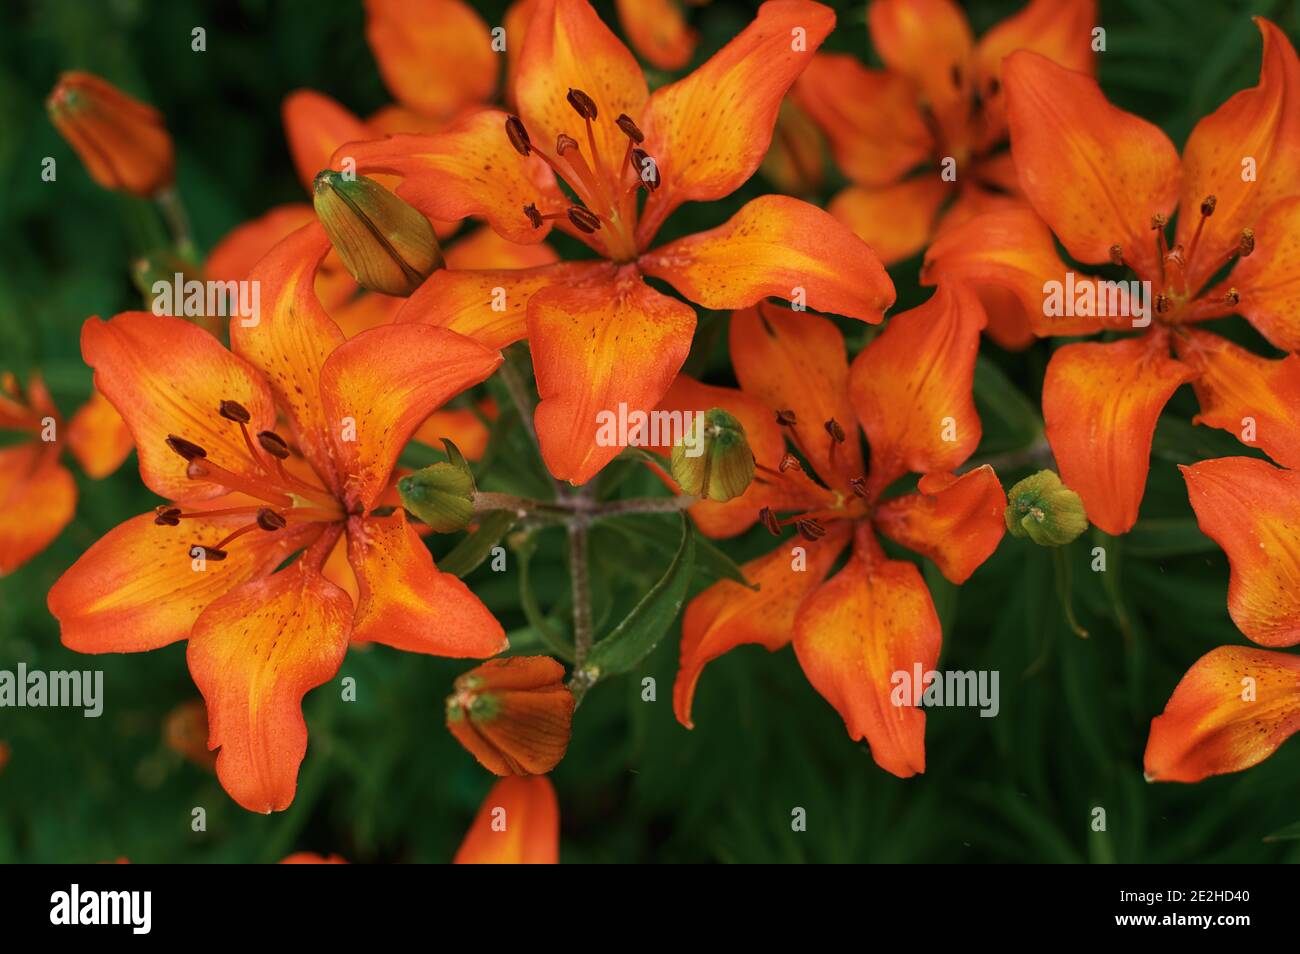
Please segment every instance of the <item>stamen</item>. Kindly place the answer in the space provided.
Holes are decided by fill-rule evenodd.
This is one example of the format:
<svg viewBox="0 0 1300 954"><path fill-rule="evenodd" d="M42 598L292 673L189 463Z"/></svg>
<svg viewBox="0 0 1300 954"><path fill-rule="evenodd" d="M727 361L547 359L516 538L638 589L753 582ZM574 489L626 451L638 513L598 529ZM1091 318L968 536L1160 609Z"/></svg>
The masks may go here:
<svg viewBox="0 0 1300 954"><path fill-rule="evenodd" d="M834 442L838 444L846 441L846 433L840 424L832 418L824 423L824 427Z"/></svg>
<svg viewBox="0 0 1300 954"><path fill-rule="evenodd" d="M1155 296L1155 310L1157 314L1163 314L1171 310L1172 306L1169 296L1162 291Z"/></svg>
<svg viewBox="0 0 1300 954"><path fill-rule="evenodd" d="M287 459L290 455L290 449L286 441L273 431L260 431L257 436L258 442L264 450L278 460Z"/></svg>
<svg viewBox="0 0 1300 954"><path fill-rule="evenodd" d="M1252 228L1244 228L1241 233L1237 250L1239 257L1249 257L1255 249L1255 234Z"/></svg>
<svg viewBox="0 0 1300 954"><path fill-rule="evenodd" d="M223 400L220 405L219 410L220 415L228 420L243 424L248 424L251 420L251 414L245 407L237 402L230 400Z"/></svg>
<svg viewBox="0 0 1300 954"><path fill-rule="evenodd" d="M1109 250L1110 260L1115 266L1124 266L1125 262L1123 256L1123 250L1121 245L1117 243L1111 246Z"/></svg>
<svg viewBox="0 0 1300 954"><path fill-rule="evenodd" d="M276 511L266 508L258 509L256 521L259 527L267 532L283 529L287 524L287 520L285 516Z"/></svg>
<svg viewBox="0 0 1300 954"><path fill-rule="evenodd" d="M1224 303L1230 305L1235 306L1239 304L1241 296L1236 288L1232 286L1226 293L1223 298Z"/></svg>
<svg viewBox="0 0 1300 954"><path fill-rule="evenodd" d="M633 148L630 152L630 161L639 181L651 192L656 191L661 185L660 175L657 163L646 151L640 148Z"/></svg>
<svg viewBox="0 0 1300 954"><path fill-rule="evenodd" d="M579 206L568 208L567 215L572 224L582 232L590 234L601 228L600 218L587 209Z"/></svg>
<svg viewBox="0 0 1300 954"><path fill-rule="evenodd" d="M207 547L201 544L192 544L189 553L192 559L201 557L209 561L217 562L225 560L228 556L228 552L217 547Z"/></svg>
<svg viewBox="0 0 1300 954"><path fill-rule="evenodd" d="M155 524L162 526L178 526L180 521L181 513L179 508L161 505L156 508Z"/></svg>
<svg viewBox="0 0 1300 954"><path fill-rule="evenodd" d="M791 453L786 452L779 463L778 467L778 471L783 474L790 470L802 471L802 467L797 457Z"/></svg>
<svg viewBox="0 0 1300 954"><path fill-rule="evenodd" d="M522 155L527 157L532 150L531 142L526 129L518 116L510 115L505 122L506 133L513 147Z"/></svg>
<svg viewBox="0 0 1300 954"><path fill-rule="evenodd" d="M644 142L645 137L643 133L632 119L625 114L620 114L616 120L616 124L620 129L634 144L639 145Z"/></svg>
<svg viewBox="0 0 1300 954"><path fill-rule="evenodd" d="M1160 278L1162 287L1166 284L1165 265L1165 258L1168 253L1167 239L1164 231L1167 225L1167 217L1163 214L1156 214L1151 217L1151 229L1157 233L1157 247L1158 261L1160 265Z"/></svg>
<svg viewBox="0 0 1300 954"><path fill-rule="evenodd" d="M781 536L780 523L775 514L769 507L762 507L759 513L759 522L774 536Z"/></svg>
<svg viewBox="0 0 1300 954"><path fill-rule="evenodd" d="M1198 246L1205 224L1206 219L1213 215L1217 206L1217 198L1213 193L1205 197L1200 206L1200 212L1201 216L1188 247L1187 261L1190 262Z"/></svg>
<svg viewBox="0 0 1300 954"><path fill-rule="evenodd" d="M288 496L270 489L260 482L229 471L209 461L196 459L191 461L187 468L187 475L190 479L212 481L232 491L240 491L261 500L286 508L292 506L292 499Z"/></svg>
<svg viewBox="0 0 1300 954"><path fill-rule="evenodd" d="M597 107L591 97L581 90L570 88L567 93L566 98L568 102L579 115L588 120L595 120L597 116Z"/></svg>
<svg viewBox="0 0 1300 954"><path fill-rule="evenodd" d="M530 203L524 207L524 215L528 218L534 229L541 229L544 220L542 215L535 204Z"/></svg>
<svg viewBox="0 0 1300 954"><path fill-rule="evenodd" d="M796 523L796 528L800 536L809 542L813 542L825 536L827 531L823 525L815 519L811 518L801 518Z"/></svg>
<svg viewBox="0 0 1300 954"><path fill-rule="evenodd" d="M1202 201L1200 209L1202 218L1207 218L1214 214L1217 204L1217 198L1214 194L1210 194Z"/></svg>
<svg viewBox="0 0 1300 954"><path fill-rule="evenodd" d="M776 410L776 422L779 426L786 427L792 427L796 425L796 416L794 410Z"/></svg>
<svg viewBox="0 0 1300 954"><path fill-rule="evenodd" d="M166 442L171 449L187 461L191 461L202 458L206 458L207 453L204 448L194 443L174 435L168 435Z"/></svg>
<svg viewBox="0 0 1300 954"><path fill-rule="evenodd" d="M860 498L867 498L868 490L867 480L862 476L852 478L849 482L851 488L854 494Z"/></svg>

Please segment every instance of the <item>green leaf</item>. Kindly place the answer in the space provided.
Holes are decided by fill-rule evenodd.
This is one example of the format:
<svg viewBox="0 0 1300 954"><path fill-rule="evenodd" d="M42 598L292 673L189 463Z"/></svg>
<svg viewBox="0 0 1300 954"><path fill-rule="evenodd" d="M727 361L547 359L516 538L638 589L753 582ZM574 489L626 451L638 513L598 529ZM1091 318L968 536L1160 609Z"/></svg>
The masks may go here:
<svg viewBox="0 0 1300 954"><path fill-rule="evenodd" d="M568 636L559 634L555 622L544 615L533 591L530 576L531 559L536 549L534 536L529 534L515 547L519 562L519 590L521 607L530 625L550 651L567 661L572 662L574 658L572 642Z"/></svg>
<svg viewBox="0 0 1300 954"><path fill-rule="evenodd" d="M463 539L445 556L438 563L438 569L462 578L478 567L513 526L516 518L515 513L510 511L493 511L479 523L478 528Z"/></svg>
<svg viewBox="0 0 1300 954"><path fill-rule="evenodd" d="M1008 433L1004 440L1008 448L1028 447L1040 437L1043 427L1038 410L992 361L981 355L976 362L973 385L974 397L982 418L994 417L1003 423Z"/></svg>
<svg viewBox="0 0 1300 954"><path fill-rule="evenodd" d="M629 514L622 517L602 521L601 528L617 531L633 543L644 543L665 553L674 553L679 541L679 536L671 525L658 514ZM742 569L730 556L708 540L696 538L696 564L699 570L711 580L729 579L750 589L757 590L745 577Z"/></svg>
<svg viewBox="0 0 1300 954"><path fill-rule="evenodd" d="M1131 555L1146 558L1161 558L1206 552L1217 549L1217 544L1203 533L1194 518L1160 518L1139 520L1125 538L1125 547Z"/></svg>
<svg viewBox="0 0 1300 954"><path fill-rule="evenodd" d="M596 643L589 656L585 668L594 681L608 675L627 672L633 669L651 652L676 618L685 600L695 560L696 546L695 536L688 517L682 513L680 543L672 562L663 576L628 615L608 636Z"/></svg>
<svg viewBox="0 0 1300 954"><path fill-rule="evenodd" d="M1266 836L1263 840L1265 842L1273 842L1291 840L1300 840L1300 820Z"/></svg>

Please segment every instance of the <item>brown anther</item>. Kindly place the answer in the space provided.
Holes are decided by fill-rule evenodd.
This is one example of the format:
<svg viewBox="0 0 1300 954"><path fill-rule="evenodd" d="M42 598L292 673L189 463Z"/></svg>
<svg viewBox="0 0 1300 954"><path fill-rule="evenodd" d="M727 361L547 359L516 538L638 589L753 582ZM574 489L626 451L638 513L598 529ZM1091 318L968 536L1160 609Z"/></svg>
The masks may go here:
<svg viewBox="0 0 1300 954"><path fill-rule="evenodd" d="M801 471L802 467L797 457L793 453L786 452L783 456L778 465L778 472L784 473L790 470L796 470Z"/></svg>
<svg viewBox="0 0 1300 954"><path fill-rule="evenodd" d="M636 144L639 145L643 142L645 138L643 133L632 119L625 114L620 114L616 120L616 124L623 133Z"/></svg>
<svg viewBox="0 0 1300 954"><path fill-rule="evenodd" d="M524 215L528 218L534 229L540 229L543 224L543 218L540 212L535 205L530 203L524 207Z"/></svg>
<svg viewBox="0 0 1300 954"><path fill-rule="evenodd" d="M591 234L602 227L599 218L588 209L578 206L568 208L567 215L574 226L584 233Z"/></svg>
<svg viewBox="0 0 1300 954"><path fill-rule="evenodd" d="M1172 307L1169 296L1162 291L1155 296L1155 310L1157 314L1163 314L1169 311Z"/></svg>
<svg viewBox="0 0 1300 954"><path fill-rule="evenodd" d="M576 139L562 132L558 134L556 144L556 150L558 154L563 155L570 149L576 149L579 145Z"/></svg>
<svg viewBox="0 0 1300 954"><path fill-rule="evenodd" d="M1156 214L1151 217L1151 230L1162 230L1167 226L1168 222L1167 216L1163 214Z"/></svg>
<svg viewBox="0 0 1300 954"><path fill-rule="evenodd" d="M633 148L630 153L629 160L635 173L643 185L652 192L658 189L661 183L657 162L644 150L639 148Z"/></svg>
<svg viewBox="0 0 1300 954"><path fill-rule="evenodd" d="M290 448L283 438L272 431L261 431L257 436L258 443L268 453L280 460L287 459L290 455Z"/></svg>
<svg viewBox="0 0 1300 954"><path fill-rule="evenodd" d="M1208 217L1213 215L1217 205L1217 197L1212 194L1207 196L1201 203L1200 210L1202 217Z"/></svg>
<svg viewBox="0 0 1300 954"><path fill-rule="evenodd" d="M1121 245L1117 243L1110 246L1109 253L1111 263L1118 266L1122 266L1125 264L1123 256L1123 249Z"/></svg>
<svg viewBox="0 0 1300 954"><path fill-rule="evenodd" d="M581 90L570 88L566 96L567 101L578 114L585 119L592 120L597 119L597 108L593 99Z"/></svg>
<svg viewBox="0 0 1300 954"><path fill-rule="evenodd" d="M1235 305L1239 304L1241 296L1237 289L1234 287L1228 290L1224 296L1223 300L1226 304L1235 306Z"/></svg>
<svg viewBox="0 0 1300 954"><path fill-rule="evenodd" d="M759 512L758 520L768 532L775 536L781 536L781 531L780 522L773 511L768 507L763 507Z"/></svg>
<svg viewBox="0 0 1300 954"><path fill-rule="evenodd" d="M193 558L202 558L209 561L218 562L225 560L228 555L228 551L213 547L206 547L201 544L192 544L189 555Z"/></svg>
<svg viewBox="0 0 1300 954"><path fill-rule="evenodd" d="M165 439L169 448L186 460L191 461L197 458L205 458L207 454L205 449L194 443L174 435L170 435Z"/></svg>
<svg viewBox="0 0 1300 954"><path fill-rule="evenodd" d="M519 117L512 115L507 118L505 125L506 133L512 145L521 155L526 156L530 155L532 147L527 131Z"/></svg>
<svg viewBox="0 0 1300 954"><path fill-rule="evenodd" d="M219 412L222 417L238 423L247 423L251 421L251 414L245 407L237 402L230 400L223 400L220 405Z"/></svg>
<svg viewBox="0 0 1300 954"><path fill-rule="evenodd" d="M181 512L179 508L161 505L156 508L155 524L162 526L175 526L179 525Z"/></svg>
<svg viewBox="0 0 1300 954"><path fill-rule="evenodd" d="M846 439L846 434L842 426L832 418L824 423L824 428L833 440L837 443L844 443Z"/></svg>
<svg viewBox="0 0 1300 954"><path fill-rule="evenodd" d="M866 498L867 494L867 482L865 477L858 476L851 479L849 483L852 490L855 495L861 498Z"/></svg>
<svg viewBox="0 0 1300 954"><path fill-rule="evenodd" d="M784 427L796 425L796 416L794 410L776 410L776 423L780 426Z"/></svg>
<svg viewBox="0 0 1300 954"><path fill-rule="evenodd" d="M796 528L800 536L811 542L822 538L827 532L824 526L815 519L811 518L801 518L796 523Z"/></svg>
<svg viewBox="0 0 1300 954"><path fill-rule="evenodd" d="M1238 246L1238 255L1243 258L1251 255L1255 249L1255 234L1252 228L1244 228L1241 233Z"/></svg>
<svg viewBox="0 0 1300 954"><path fill-rule="evenodd" d="M287 520L283 514L269 508L262 508L257 512L256 521L259 527L266 531L272 531L283 529L287 524Z"/></svg>

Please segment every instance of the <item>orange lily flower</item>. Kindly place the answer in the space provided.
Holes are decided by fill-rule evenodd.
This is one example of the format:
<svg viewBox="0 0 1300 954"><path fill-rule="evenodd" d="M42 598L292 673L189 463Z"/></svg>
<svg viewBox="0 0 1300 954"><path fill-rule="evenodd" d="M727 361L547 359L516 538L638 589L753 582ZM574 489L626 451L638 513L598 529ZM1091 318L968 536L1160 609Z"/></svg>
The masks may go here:
<svg viewBox="0 0 1300 954"><path fill-rule="evenodd" d="M490 375L501 362L500 354L444 329L382 326L347 340L312 292L316 271L330 244L316 223L293 233L254 268L250 279L261 283L263 306L256 325L231 322L231 352L209 334L181 319L132 312L82 326L82 351L104 396L120 411L135 441L145 484L170 502L120 525L91 547L54 585L47 600L68 648L89 653L145 651L188 638L188 666L209 710L209 748L219 748L216 773L237 803L253 811L281 810L291 803L308 738L300 704L305 693L333 678L350 643L378 642L398 649L457 657L487 657L505 648L504 630L483 605L457 578L439 571L400 507L388 516L376 512L404 443L431 410ZM357 598L326 577L326 562L338 550Z"/></svg>
<svg viewBox="0 0 1300 954"><path fill-rule="evenodd" d="M1201 423L1233 429L1248 420L1256 430L1249 443L1266 451L1282 468L1259 458L1231 457L1181 467L1200 529L1222 547L1229 560L1228 614L1249 639L1268 649L1227 646L1216 648L1196 662L1177 686L1163 713L1152 721L1144 762L1150 780L1194 782L1212 775L1243 770L1263 760L1300 728L1300 657L1272 650L1300 645L1300 509L1300 379L1300 357L1292 355L1271 362L1219 339L1214 347L1202 351L1203 373L1194 384L1202 404Z"/></svg>
<svg viewBox="0 0 1300 954"><path fill-rule="evenodd" d="M497 775L545 774L553 769L564 756L570 738L573 713L576 706L575 698L564 684L564 667L548 656L529 656L490 660L457 678L454 693L446 700L446 722L451 733L485 768Z"/></svg>
<svg viewBox="0 0 1300 954"><path fill-rule="evenodd" d="M872 43L886 65L884 70L869 69L849 54L818 54L794 88L793 98L823 128L838 165L852 184L833 199L828 209L874 248L887 265L909 258L925 247L935 233L978 212L1004 206L1019 191L1015 170L1005 149L1007 126L1000 69L1004 58L1015 49L1035 50L1070 68L1092 73L1091 31L1096 17L1095 0L1032 0L1021 11L996 25L976 43L962 8L949 0L873 0L867 11ZM989 307L990 335L1001 343L1024 346L1031 339ZM945 159L955 179L943 177Z"/></svg>
<svg viewBox="0 0 1300 954"><path fill-rule="evenodd" d="M326 856L312 852L297 852L283 858L278 864L347 864L347 860L336 854Z"/></svg>
<svg viewBox="0 0 1300 954"><path fill-rule="evenodd" d="M169 188L174 183L174 154L172 141L160 113L151 106L131 97L101 78L90 73L76 71L63 74L46 103L52 122L80 157L92 179L105 189L125 191L143 197L151 197Z"/></svg>
<svg viewBox="0 0 1300 954"><path fill-rule="evenodd" d="M709 536L732 536L760 521L775 534L793 524L800 537L743 566L756 591L724 579L694 598L684 616L680 667L673 693L677 720L690 729L692 698L705 664L741 644L758 643L773 651L791 643L809 681L839 712L852 739L867 739L877 765L902 778L924 771L924 713L909 700L900 706L891 701L895 672L933 671L940 653L941 628L929 593L915 564L886 557L877 533L930 558L948 579L961 584L996 549L1005 529L1006 497L991 466L953 473L977 447L982 430L972 399L972 383L984 313L977 297L963 286L943 284L927 303L892 318L884 330L849 364L841 334L830 320L767 304L733 314L729 341L740 392L680 378L663 407L691 411L720 405L742 421L759 473L744 495L724 503L702 502L691 508L698 525ZM886 498L885 491L908 473L922 474L915 491ZM855 421L861 425L872 453L865 466ZM835 576L825 579L846 546L850 559ZM787 440L803 460L786 451Z"/></svg>
<svg viewBox="0 0 1300 954"><path fill-rule="evenodd" d="M343 146L362 172L401 176L398 193L434 220L480 215L504 238L526 244L542 241L553 225L586 243L605 260L568 262L514 272L441 270L430 277L405 304L397 319L457 329L495 347L528 337L541 401L534 416L543 456L554 477L584 484L622 450L597 444L597 414L603 410L649 411L663 397L689 351L695 324L695 309L646 285L644 276L662 278L695 303L714 309L746 308L767 297L801 298L810 306L876 323L894 299L893 285L870 249L826 213L799 200L770 195L753 200L722 226L650 249L661 223L679 204L727 196L753 174L768 149L781 98L835 23L832 11L809 0L768 0L754 22L694 73L651 94L636 60L584 0L538 0L526 34L514 89L519 116L483 110L438 136L404 136ZM555 177L568 183L581 204L567 200Z"/></svg>
<svg viewBox="0 0 1300 954"><path fill-rule="evenodd" d="M959 278L1003 292L1038 335L1075 335L1148 326L1146 331L1108 343L1073 343L1054 351L1042 390L1047 435L1064 481L1080 494L1092 522L1110 534L1126 533L1136 521L1148 471L1151 444L1158 416L1178 386L1210 375L1209 364L1251 362L1213 334L1192 331L1190 324L1240 313L1274 344L1290 350L1300 346L1295 291L1282 277L1295 269L1296 247L1290 238L1300 211L1300 61L1281 30L1267 20L1256 19L1265 43L1259 84L1232 97L1193 129L1180 160L1176 149L1160 129L1109 104L1093 79L1023 50L1010 56L1003 67L1012 149L1030 208L987 213L941 235L927 253L923 281ZM1070 274L1055 251L1053 233L1075 259L1087 264L1122 263L1150 288L1144 320L1117 316L1113 302L1133 302L1121 285ZM1047 282L1065 283L1072 277L1077 300L1109 301L1102 317L1044 317ZM1242 426L1214 413L1203 401L1203 422L1236 431ZM1164 230L1176 205L1180 209L1172 248ZM1212 284L1213 277L1230 263L1236 265L1226 279Z"/></svg>
<svg viewBox="0 0 1300 954"><path fill-rule="evenodd" d="M557 864L559 860L559 813L554 787L545 775L507 776L495 783L482 804L454 859L454 864Z"/></svg>
<svg viewBox="0 0 1300 954"><path fill-rule="evenodd" d="M32 439L0 448L0 576L10 574L47 547L73 517L78 493L72 473L61 463L61 450L66 446L89 476L101 479L116 470L130 452L132 442L120 417L97 392L76 412L65 433L61 417L39 373L31 375L25 395L11 372L0 375L0 430L22 432Z"/></svg>

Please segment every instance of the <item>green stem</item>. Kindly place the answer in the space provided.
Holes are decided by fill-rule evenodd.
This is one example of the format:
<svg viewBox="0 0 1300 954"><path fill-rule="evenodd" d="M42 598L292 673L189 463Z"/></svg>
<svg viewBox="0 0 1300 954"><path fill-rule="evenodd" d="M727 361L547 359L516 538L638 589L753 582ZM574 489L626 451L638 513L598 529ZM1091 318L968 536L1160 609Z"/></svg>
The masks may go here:
<svg viewBox="0 0 1300 954"><path fill-rule="evenodd" d="M188 215L175 188L170 188L155 197L170 232L178 253L191 262L198 262L197 250L194 243Z"/></svg>
<svg viewBox="0 0 1300 954"><path fill-rule="evenodd" d="M575 670L582 670L593 642L590 583L588 559L588 520L580 515L576 515L568 524L569 556L573 603Z"/></svg>

